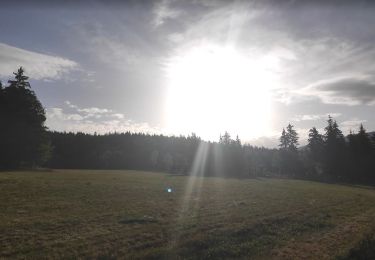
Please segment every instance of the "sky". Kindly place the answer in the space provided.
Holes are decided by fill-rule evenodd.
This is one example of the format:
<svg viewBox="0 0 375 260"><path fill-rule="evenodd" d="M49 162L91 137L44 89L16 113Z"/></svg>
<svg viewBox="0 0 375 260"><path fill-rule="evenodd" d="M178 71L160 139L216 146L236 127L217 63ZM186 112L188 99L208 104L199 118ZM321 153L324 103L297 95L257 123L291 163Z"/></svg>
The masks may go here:
<svg viewBox="0 0 375 260"><path fill-rule="evenodd" d="M344 134L357 130L362 122L368 131L375 131L375 5L368 1L225 1L205 0L179 1L175 0L153 1L35 1L2 1L0 11L0 79L5 83L19 66L23 66L30 78L31 86L46 109L48 128L52 130L97 133L132 131L172 135L187 135L193 132L205 140L216 141L226 131L250 144L276 148L281 130L289 123L295 126L302 145L306 142L308 130L314 126L323 133L328 115L334 116Z"/></svg>

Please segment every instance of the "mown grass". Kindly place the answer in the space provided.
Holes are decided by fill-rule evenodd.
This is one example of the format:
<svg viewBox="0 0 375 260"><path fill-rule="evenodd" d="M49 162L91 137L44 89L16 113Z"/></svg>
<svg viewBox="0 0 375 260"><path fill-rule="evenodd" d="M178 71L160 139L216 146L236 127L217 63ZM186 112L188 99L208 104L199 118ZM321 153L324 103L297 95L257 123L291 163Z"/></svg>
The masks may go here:
<svg viewBox="0 0 375 260"><path fill-rule="evenodd" d="M292 259L311 258L329 259L352 254L363 238L375 227L375 190L369 188L353 187L304 181L271 179L249 179L245 180L213 178L190 179L185 176L176 176L159 173L128 171L54 170L50 172L0 172L0 258L105 258L187 259L254 258L265 259L278 258ZM186 191L189 181L195 183L190 193ZM166 192L167 187L173 187L173 193Z"/></svg>

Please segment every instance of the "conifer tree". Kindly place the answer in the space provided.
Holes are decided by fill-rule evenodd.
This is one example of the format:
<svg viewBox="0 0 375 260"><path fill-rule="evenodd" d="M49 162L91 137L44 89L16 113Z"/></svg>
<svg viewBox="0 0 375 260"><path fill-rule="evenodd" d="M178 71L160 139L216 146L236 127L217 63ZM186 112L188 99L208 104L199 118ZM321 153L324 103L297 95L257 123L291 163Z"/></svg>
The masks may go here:
<svg viewBox="0 0 375 260"><path fill-rule="evenodd" d="M25 72L23 68L21 67L20 67L17 72L13 72L14 76L15 74L15 79L13 80L9 80L8 82L10 87L23 88L31 88L30 85L31 84L27 81L29 77L25 76L24 73Z"/></svg>
<svg viewBox="0 0 375 260"><path fill-rule="evenodd" d="M35 166L42 163L47 159L51 149L46 133L46 128L44 125L46 118L44 109L34 93L31 89L28 81L28 77L24 75L24 71L21 66L15 74L14 80L9 80L9 86L5 87L1 92L0 113L1 113L0 134L1 138L0 155L0 167L5 168L28 167Z"/></svg>
<svg viewBox="0 0 375 260"><path fill-rule="evenodd" d="M363 125L364 124L360 124L360 128L358 133L357 136L358 147L358 151L360 155L366 155L370 153L371 151L371 141Z"/></svg>
<svg viewBox="0 0 375 260"><path fill-rule="evenodd" d="M288 146L289 150L294 151L296 151L299 144L298 140L298 136L297 132L296 132L293 127L295 127L289 123L287 127Z"/></svg>
<svg viewBox="0 0 375 260"><path fill-rule="evenodd" d="M289 142L287 134L284 128L283 127L282 133L280 138L280 142L279 146L280 148L285 150L286 148L287 150Z"/></svg>
<svg viewBox="0 0 375 260"><path fill-rule="evenodd" d="M291 176L295 176L299 173L300 169L300 163L298 155L297 147L298 143L298 135L291 124L287 124L289 125L282 132L280 139L280 145L279 143L280 151L280 169L281 173L287 175Z"/></svg>
<svg viewBox="0 0 375 260"><path fill-rule="evenodd" d="M315 162L320 162L322 157L322 153L324 148L324 142L323 137L318 131L315 126L309 130L308 145L309 150L311 154L312 158Z"/></svg>
<svg viewBox="0 0 375 260"><path fill-rule="evenodd" d="M327 122L327 126L325 127L324 144L325 142L324 157L324 163L326 168L326 172L330 178L342 178L342 176L346 175L345 159L346 153L345 140L341 130L340 130L338 125L336 121L329 115Z"/></svg>

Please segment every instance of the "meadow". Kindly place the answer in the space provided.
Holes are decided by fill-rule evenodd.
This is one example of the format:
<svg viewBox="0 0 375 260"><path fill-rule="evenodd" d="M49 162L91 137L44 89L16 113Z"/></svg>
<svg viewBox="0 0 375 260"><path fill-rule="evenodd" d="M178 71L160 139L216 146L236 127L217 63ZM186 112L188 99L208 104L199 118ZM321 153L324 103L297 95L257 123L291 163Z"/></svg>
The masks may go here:
<svg viewBox="0 0 375 260"><path fill-rule="evenodd" d="M131 171L80 170L52 170L48 171L0 172L0 258L94 258L109 259L114 258L137 259L218 259L222 258L265 259L346 259L370 237L375 233L375 188L350 186L284 179L235 179L190 177L158 173Z"/></svg>

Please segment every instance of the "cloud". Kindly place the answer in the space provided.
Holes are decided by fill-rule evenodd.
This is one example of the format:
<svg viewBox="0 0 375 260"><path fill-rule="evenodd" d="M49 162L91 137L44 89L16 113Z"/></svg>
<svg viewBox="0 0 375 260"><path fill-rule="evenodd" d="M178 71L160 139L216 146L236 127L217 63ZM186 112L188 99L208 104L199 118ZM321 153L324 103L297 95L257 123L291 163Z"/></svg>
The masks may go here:
<svg viewBox="0 0 375 260"><path fill-rule="evenodd" d="M157 38L157 34L153 34L143 23L126 23L122 22L123 16L117 17L114 13L113 17L107 18L105 23L95 20L81 21L75 22L72 32L75 36L69 39L71 46L85 46L81 51L90 57L92 61L97 62L99 66L104 66L108 68L119 70L123 72L131 72L133 75L141 73L149 68L155 61L158 56L162 55L163 51ZM127 10L126 13L129 20L137 14ZM112 28L122 28L114 33ZM142 19L137 16L132 19ZM100 13L96 14L100 16L104 14ZM141 18L145 14L139 14Z"/></svg>
<svg viewBox="0 0 375 260"><path fill-rule="evenodd" d="M303 121L314 121L323 119L327 119L329 115L330 116L334 118L338 117L342 115L341 113L327 113L323 114L311 114L297 115L291 120L294 121L298 122Z"/></svg>
<svg viewBox="0 0 375 260"><path fill-rule="evenodd" d="M77 109L78 107L78 106L73 104L69 101L65 101L64 103L69 107L73 109Z"/></svg>
<svg viewBox="0 0 375 260"><path fill-rule="evenodd" d="M344 121L340 123L342 129L344 133L348 134L351 131L360 129L359 128L360 124L363 124L367 122L367 120L363 119L355 118L351 118L349 119Z"/></svg>
<svg viewBox="0 0 375 260"><path fill-rule="evenodd" d="M106 114L111 113L114 111L109 109L103 108L92 107L86 108L81 108L78 106L74 104L73 104L69 101L64 101L65 105L74 110L78 112L84 113L87 114ZM119 114L114 114L118 116Z"/></svg>
<svg viewBox="0 0 375 260"><path fill-rule="evenodd" d="M81 108L78 106L73 104L69 101L65 101L65 108L58 107L46 108L47 116L47 121L46 125L52 130L60 131L94 133L94 132L102 134L113 132L124 132L128 131L132 132L153 133L161 133L161 129L157 127L151 127L148 123L142 122L136 122L130 119L126 119L124 114L117 113L110 109L93 107L87 108Z"/></svg>
<svg viewBox="0 0 375 260"><path fill-rule="evenodd" d="M257 138L254 138L247 141L244 141L244 143L254 146L270 148L277 148L279 143L279 136L275 136L277 135L273 136L265 136Z"/></svg>
<svg viewBox="0 0 375 260"><path fill-rule="evenodd" d="M113 111L109 109L103 109L95 107L89 107L91 108L87 108L77 109L77 111L86 113L91 114L97 114L110 113Z"/></svg>
<svg viewBox="0 0 375 260"><path fill-rule="evenodd" d="M120 113L117 113L110 115L114 118L120 119L124 119L124 115Z"/></svg>
<svg viewBox="0 0 375 260"><path fill-rule="evenodd" d="M304 90L308 94L315 95L319 96L324 103L331 104L356 105L375 105L375 80L370 77L349 77L347 78L342 78L326 80L311 85Z"/></svg>
<svg viewBox="0 0 375 260"><path fill-rule="evenodd" d="M105 63L120 67L137 65L140 62L141 56L138 50L118 40L109 38L105 36L95 36L91 38L91 52L96 54L98 59Z"/></svg>
<svg viewBox="0 0 375 260"><path fill-rule="evenodd" d="M57 56L53 56L27 50L15 47L2 43L0 43L0 76L8 76L19 67L22 66L26 69L27 74L31 79L35 79L39 80L44 79L50 80L53 79L59 79L65 74L69 72L78 68L78 64L74 61L64 58Z"/></svg>
<svg viewBox="0 0 375 260"><path fill-rule="evenodd" d="M171 0L162 0L164 1L156 2L154 7L153 10L154 18L153 16L152 24L154 27L158 27L164 24L164 22L168 19L173 19L178 17L181 13L181 11L171 7Z"/></svg>

